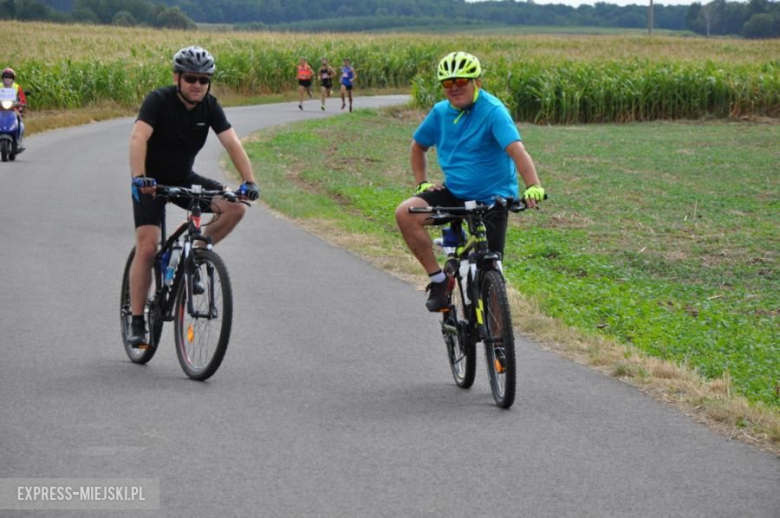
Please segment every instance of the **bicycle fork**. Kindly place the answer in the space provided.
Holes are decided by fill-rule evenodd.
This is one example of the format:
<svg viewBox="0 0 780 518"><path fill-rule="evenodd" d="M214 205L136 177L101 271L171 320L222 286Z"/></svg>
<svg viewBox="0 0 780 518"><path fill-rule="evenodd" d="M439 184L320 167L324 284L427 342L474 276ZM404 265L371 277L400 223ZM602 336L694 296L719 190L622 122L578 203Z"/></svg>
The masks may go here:
<svg viewBox="0 0 780 518"><path fill-rule="evenodd" d="M484 299L481 285L474 287L474 294L477 298L478 304L475 310L477 314L477 322L478 332L481 340L485 345L486 353L489 347L493 351L494 367L496 373L501 374L505 371L505 351L503 333L504 330L497 331L493 326L485 323L485 316ZM498 272L503 280L503 275L500 258L491 258L492 263L487 269L482 271L485 273L492 270Z"/></svg>
<svg viewBox="0 0 780 518"><path fill-rule="evenodd" d="M194 251L191 247L189 243L185 243L185 265L186 263L185 288L188 294L187 301L187 310L190 316L194 318L204 318L210 320L218 318L219 316L215 301L215 293L214 266L210 263L206 261L206 279L207 287L205 288L208 298L208 309L205 313L195 309L194 300L195 293L200 294L204 291L202 285L203 280L200 274L200 270L196 264ZM201 286L200 290L196 290L196 286Z"/></svg>

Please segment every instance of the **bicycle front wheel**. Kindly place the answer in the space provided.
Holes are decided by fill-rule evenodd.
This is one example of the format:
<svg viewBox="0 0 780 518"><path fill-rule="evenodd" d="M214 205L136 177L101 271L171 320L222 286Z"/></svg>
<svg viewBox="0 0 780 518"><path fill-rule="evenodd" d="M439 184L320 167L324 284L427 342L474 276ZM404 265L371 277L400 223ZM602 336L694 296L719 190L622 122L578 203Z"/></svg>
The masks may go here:
<svg viewBox="0 0 780 518"><path fill-rule="evenodd" d="M135 247L130 253L125 266L122 281L120 304L120 312L121 334L126 354L133 363L144 364L151 360L157 349L162 331L163 321L158 306L152 303L160 280L159 267L155 266L152 271L152 280L147 301L144 312L149 334L149 343L146 349L134 348L125 341L129 332L132 314L130 303L130 291L129 274L135 253Z"/></svg>
<svg viewBox="0 0 780 518"><path fill-rule="evenodd" d="M516 365L513 330L511 320L510 308L507 296L505 281L500 272L493 270L485 272L482 283L482 294L486 335L484 340L488 375L495 402L501 408L510 408L514 402L516 387Z"/></svg>
<svg viewBox="0 0 780 518"><path fill-rule="evenodd" d="M466 389L470 388L475 381L476 361L476 348L470 330L471 326L464 302L464 280L456 279L457 288L451 292L451 303L448 312L443 314L442 321L442 333L447 349L448 357L453 377L457 386Z"/></svg>
<svg viewBox="0 0 780 518"><path fill-rule="evenodd" d="M213 251L202 249L194 249L195 270L192 274L192 284L202 286L202 293L192 293L188 282L181 282L176 298L175 319L175 336L177 355L182 368L190 378L202 381L207 379L214 374L222 362L228 346L232 323L232 289L226 266L220 257ZM191 290L197 292L201 290Z"/></svg>

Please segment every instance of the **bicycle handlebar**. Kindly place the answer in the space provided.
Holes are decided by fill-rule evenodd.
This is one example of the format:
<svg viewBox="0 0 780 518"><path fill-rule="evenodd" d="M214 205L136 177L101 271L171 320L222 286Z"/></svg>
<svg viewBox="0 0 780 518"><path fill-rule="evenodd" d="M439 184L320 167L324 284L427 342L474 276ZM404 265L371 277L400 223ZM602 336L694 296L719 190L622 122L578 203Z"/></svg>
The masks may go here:
<svg viewBox="0 0 780 518"><path fill-rule="evenodd" d="M226 189L216 190L198 189L176 186L169 186L158 184L156 187L156 196L166 197L170 199L177 198L188 198L192 199L196 198L205 199L213 198L215 196L223 196L227 201L244 203L249 206L249 203L241 199L234 191Z"/></svg>
<svg viewBox="0 0 780 518"><path fill-rule="evenodd" d="M525 210L528 208L524 200L512 198L504 198L497 195L495 203L490 205L472 201L466 202L464 207L441 207L437 206L421 207L409 207L409 213L428 213L446 217L451 216L466 216L474 213L483 214L497 206L509 211L517 213Z"/></svg>

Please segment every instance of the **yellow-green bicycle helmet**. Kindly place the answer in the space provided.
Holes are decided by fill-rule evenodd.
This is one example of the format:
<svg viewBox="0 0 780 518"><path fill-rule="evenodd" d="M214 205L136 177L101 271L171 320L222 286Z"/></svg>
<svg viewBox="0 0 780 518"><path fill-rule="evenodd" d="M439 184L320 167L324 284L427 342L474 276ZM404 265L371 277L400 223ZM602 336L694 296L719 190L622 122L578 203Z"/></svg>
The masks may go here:
<svg viewBox="0 0 780 518"><path fill-rule="evenodd" d="M443 58L438 65L437 74L438 81L457 78L479 78L482 72L479 60L474 56L465 52L452 52Z"/></svg>

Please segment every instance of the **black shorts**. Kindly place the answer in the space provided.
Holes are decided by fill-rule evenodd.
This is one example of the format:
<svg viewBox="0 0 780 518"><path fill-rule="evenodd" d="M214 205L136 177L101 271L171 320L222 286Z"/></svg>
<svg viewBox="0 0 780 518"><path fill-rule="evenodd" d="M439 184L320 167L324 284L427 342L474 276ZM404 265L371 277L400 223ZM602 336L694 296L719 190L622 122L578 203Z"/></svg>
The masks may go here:
<svg viewBox="0 0 780 518"><path fill-rule="evenodd" d="M508 214L506 210L500 207L489 210L484 219L488 240L488 244L491 251L503 254L505 246L505 242L507 226ZM462 200L456 197L445 187L443 190L431 190L421 193L415 196L426 201L429 206L456 207L463 207L466 200ZM437 225L443 225L447 222L441 222Z"/></svg>
<svg viewBox="0 0 780 518"><path fill-rule="evenodd" d="M354 90L353 89L353 85L347 85L342 83L342 85L340 85L348 91Z"/></svg>
<svg viewBox="0 0 780 518"><path fill-rule="evenodd" d="M324 80L321 84L321 87L327 89L327 90L331 90L333 86L333 85L332 81L327 81L326 83Z"/></svg>
<svg viewBox="0 0 780 518"><path fill-rule="evenodd" d="M306 87L304 88L308 88L311 86L312 82L312 80L307 80L299 79L298 82L299 86Z"/></svg>
<svg viewBox="0 0 780 518"><path fill-rule="evenodd" d="M158 197L148 194L139 194L139 200L137 201L132 197L135 226L137 228L144 225L151 225L160 226L164 219L165 215L165 204L168 202L166 198ZM225 186L214 180L201 176L194 172L191 172L183 182L172 184L164 184L185 187L190 187L193 185L200 185L207 190L221 190ZM171 202L186 210L189 208L190 199L176 199ZM201 202L201 210L205 213L212 213L211 204L206 202Z"/></svg>

